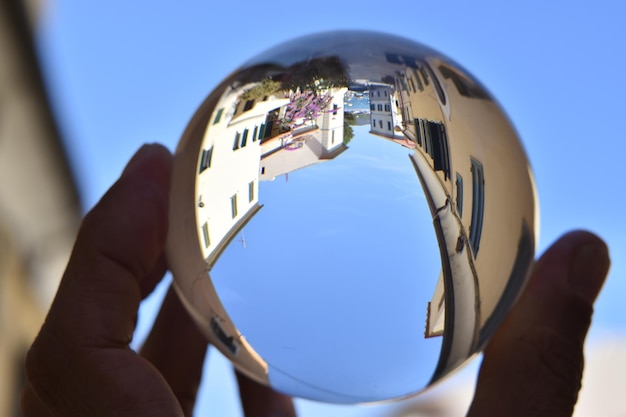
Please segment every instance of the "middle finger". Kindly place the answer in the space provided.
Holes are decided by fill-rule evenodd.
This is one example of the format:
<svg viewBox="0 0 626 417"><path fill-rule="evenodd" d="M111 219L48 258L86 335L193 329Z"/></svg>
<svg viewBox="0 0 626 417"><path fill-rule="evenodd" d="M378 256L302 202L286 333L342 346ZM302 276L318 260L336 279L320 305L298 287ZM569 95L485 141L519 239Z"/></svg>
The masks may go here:
<svg viewBox="0 0 626 417"><path fill-rule="evenodd" d="M174 289L170 287L165 297L160 311L156 319L153 327L140 352L142 356L151 362L160 372L166 380L179 402L186 416L191 416L202 375L203 364L207 349L208 343L181 303Z"/></svg>

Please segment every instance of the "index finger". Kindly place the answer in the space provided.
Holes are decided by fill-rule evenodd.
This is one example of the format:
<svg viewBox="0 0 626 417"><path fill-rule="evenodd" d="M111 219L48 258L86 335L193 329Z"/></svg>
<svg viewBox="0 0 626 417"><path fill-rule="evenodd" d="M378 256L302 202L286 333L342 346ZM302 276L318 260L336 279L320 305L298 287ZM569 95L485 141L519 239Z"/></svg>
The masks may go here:
<svg viewBox="0 0 626 417"><path fill-rule="evenodd" d="M175 415L181 411L167 385L154 367L134 353L128 346L133 334L138 306L141 299L156 283L164 270L162 261L167 229L167 217L171 156L167 150L160 146L152 145L143 147L130 162L117 182L86 217L83 222L67 269L45 323L27 356L26 367L28 382L38 397L55 413L62 415L147 415Z"/></svg>
<svg viewBox="0 0 626 417"><path fill-rule="evenodd" d="M150 291L156 282L144 282L154 277L151 273L154 268L162 268L160 262L166 236L168 199L171 157L165 148L153 145L143 147L128 164L121 177L83 221L69 264L52 307L46 324L54 327L66 337L74 339L77 343L97 344L129 344L134 328L136 311L142 296L141 291Z"/></svg>

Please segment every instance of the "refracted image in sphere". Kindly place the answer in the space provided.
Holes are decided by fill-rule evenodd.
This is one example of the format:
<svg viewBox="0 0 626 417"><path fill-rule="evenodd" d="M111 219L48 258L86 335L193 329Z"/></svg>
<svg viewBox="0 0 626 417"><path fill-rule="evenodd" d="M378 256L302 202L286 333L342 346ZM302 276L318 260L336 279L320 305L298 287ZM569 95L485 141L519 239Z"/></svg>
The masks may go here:
<svg viewBox="0 0 626 417"><path fill-rule="evenodd" d="M179 145L175 159L168 253L178 293L211 342L246 375L287 394L321 401L347 403L387 400L416 394L453 371L484 346L510 308L525 281L535 253L536 203L532 175L523 149L504 112L484 88L461 67L443 55L413 41L379 33L350 31L319 34L297 39L264 52L243 65L210 94L191 121Z"/></svg>

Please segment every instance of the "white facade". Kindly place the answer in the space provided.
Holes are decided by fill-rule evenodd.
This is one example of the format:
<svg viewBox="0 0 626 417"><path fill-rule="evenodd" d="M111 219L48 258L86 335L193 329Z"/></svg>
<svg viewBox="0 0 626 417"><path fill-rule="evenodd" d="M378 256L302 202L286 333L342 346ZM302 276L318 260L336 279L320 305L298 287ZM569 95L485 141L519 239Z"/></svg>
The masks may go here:
<svg viewBox="0 0 626 417"><path fill-rule="evenodd" d="M369 88L370 106L370 115L371 133L392 138L395 137L404 137L396 128L400 126L400 117L398 113L398 108L396 104L395 93L391 85L385 84L370 84Z"/></svg>
<svg viewBox="0 0 626 417"><path fill-rule="evenodd" d="M235 225L245 217L248 212L258 204L259 161L261 156L260 137L264 128L268 112L287 103L289 99L278 99L271 97L265 101L253 104L249 110L240 112L242 104L239 98L240 94L252 86L246 85L223 95L215 108L206 131L198 161L198 174L196 182L196 194L198 198L196 212L198 237L205 259L209 259L215 250L220 247Z"/></svg>
<svg viewBox="0 0 626 417"><path fill-rule="evenodd" d="M294 153L286 151L285 143L280 136L274 137L280 130L274 122L273 129L268 120L281 112L289 102L288 98L272 96L263 101L258 102L240 100L241 93L255 85L249 84L223 94L214 108L205 131L196 165L195 195L197 199L195 209L197 238L202 255L209 269L200 274L209 278L211 269L226 246L260 208L258 183L261 169L262 140L265 148L275 143L282 144L271 153ZM228 315L210 279L193 279L187 288L182 289L194 307L194 314L211 343L221 347L224 354L235 363L241 365L244 373L262 383L267 383L267 364L248 343ZM336 147L342 147L343 112L338 109L336 114L320 116L319 125L315 130L321 139L325 135L332 139L333 133L323 134L340 129L341 134L335 133ZM337 97L343 98L344 89ZM315 161L328 154L322 153Z"/></svg>
<svg viewBox="0 0 626 417"><path fill-rule="evenodd" d="M344 97L347 91L347 88L341 88L337 89L331 89L332 100L329 104L327 111L321 114L317 119L317 123L320 128L321 134L321 142L324 148L329 151L343 143L344 111Z"/></svg>
<svg viewBox="0 0 626 417"><path fill-rule="evenodd" d="M279 137L274 138L261 145L261 158L260 181L272 180L281 175L318 163L335 158L335 151L339 151L343 148L344 118L343 98L348 88L330 89L332 99L327 108L317 117L313 123L308 123L304 127Z"/></svg>

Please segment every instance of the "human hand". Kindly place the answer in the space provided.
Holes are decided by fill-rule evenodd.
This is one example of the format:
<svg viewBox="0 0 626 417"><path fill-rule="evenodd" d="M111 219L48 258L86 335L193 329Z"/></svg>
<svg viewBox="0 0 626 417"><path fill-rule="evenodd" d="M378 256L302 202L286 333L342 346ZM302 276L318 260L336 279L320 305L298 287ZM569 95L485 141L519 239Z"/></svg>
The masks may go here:
<svg viewBox="0 0 626 417"><path fill-rule="evenodd" d="M520 299L486 347L475 395L467 416L548 417L571 416L580 390L583 367L583 345L591 320L594 302L605 280L610 264L608 249L604 242L590 232L576 231L565 235L550 247L537 263L530 280Z"/></svg>
<svg viewBox="0 0 626 417"><path fill-rule="evenodd" d="M168 293L151 334L139 355L129 348L140 301L152 291L166 270L164 251L166 232L171 155L163 148L155 145L142 148L128 165L120 179L85 218L61 286L42 329L26 359L27 382L22 402L24 416L174 416L191 415L207 343L172 292ZM541 258L521 299L486 348L475 397L468 415L541 416L570 416L578 394L583 363L582 347L590 321L593 303L604 281L609 265L608 250L600 239L586 232L573 232L560 239ZM246 416L295 415L291 399L237 374L242 404Z"/></svg>
<svg viewBox="0 0 626 417"><path fill-rule="evenodd" d="M43 326L26 358L27 383L22 394L22 410L25 417L61 416L65 417L82 416L191 416L193 409L207 343L170 288L150 335L139 355L129 348L135 326L139 302L148 295L162 278L167 268L164 253L167 228L169 185L172 157L166 149L157 145L149 145L139 150L125 169L121 177L84 219L69 263L54 301ZM245 416L295 415L293 404L289 398L238 374L237 378Z"/></svg>

